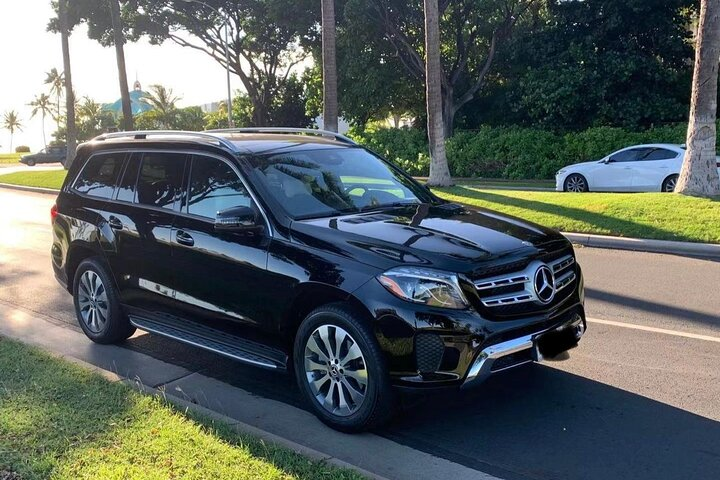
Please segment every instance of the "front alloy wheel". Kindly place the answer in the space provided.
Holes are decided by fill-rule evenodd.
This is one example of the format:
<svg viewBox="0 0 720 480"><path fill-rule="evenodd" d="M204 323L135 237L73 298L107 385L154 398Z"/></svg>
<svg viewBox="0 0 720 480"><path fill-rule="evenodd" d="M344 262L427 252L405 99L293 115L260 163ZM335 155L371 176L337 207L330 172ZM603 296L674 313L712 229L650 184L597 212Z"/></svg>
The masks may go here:
<svg viewBox="0 0 720 480"><path fill-rule="evenodd" d="M586 179L582 175L576 174L571 174L565 181L565 191L570 192L577 193L588 192L588 187Z"/></svg>
<svg viewBox="0 0 720 480"><path fill-rule="evenodd" d="M305 375L312 394L321 407L331 414L345 417L353 414L362 406L368 388L368 373L364 356L355 339L341 327L329 325L322 325L311 334L306 342L304 358Z"/></svg>
<svg viewBox="0 0 720 480"><path fill-rule="evenodd" d="M385 359L372 328L367 313L345 303L340 302L322 306L311 312L301 323L296 334L293 350L293 364L298 387L308 405L318 418L330 427L345 432L357 432L373 428L387 421L394 413L396 404Z"/></svg>

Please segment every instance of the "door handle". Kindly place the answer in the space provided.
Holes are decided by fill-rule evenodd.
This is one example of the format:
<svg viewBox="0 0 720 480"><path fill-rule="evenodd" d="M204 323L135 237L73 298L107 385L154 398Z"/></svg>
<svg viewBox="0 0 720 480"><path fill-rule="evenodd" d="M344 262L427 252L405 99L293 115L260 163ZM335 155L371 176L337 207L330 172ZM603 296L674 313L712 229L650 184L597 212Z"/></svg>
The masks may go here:
<svg viewBox="0 0 720 480"><path fill-rule="evenodd" d="M178 243L187 246L192 246L194 245L194 241L193 237L184 231L182 230L178 230L176 234L176 239Z"/></svg>
<svg viewBox="0 0 720 480"><path fill-rule="evenodd" d="M123 224L118 218L114 216L110 216L108 220L108 223L111 228L115 230L122 230L123 228Z"/></svg>

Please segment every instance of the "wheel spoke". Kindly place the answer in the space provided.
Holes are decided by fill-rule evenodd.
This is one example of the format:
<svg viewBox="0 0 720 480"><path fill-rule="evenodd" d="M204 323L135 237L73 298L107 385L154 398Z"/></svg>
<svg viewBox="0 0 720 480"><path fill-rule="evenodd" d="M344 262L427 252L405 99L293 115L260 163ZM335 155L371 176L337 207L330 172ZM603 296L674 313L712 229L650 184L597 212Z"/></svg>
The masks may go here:
<svg viewBox="0 0 720 480"><path fill-rule="evenodd" d="M368 377L367 376L367 369L363 368L358 370L345 369L343 374L347 377L351 377L357 381L361 386L366 386Z"/></svg>
<svg viewBox="0 0 720 480"><path fill-rule="evenodd" d="M310 338L307 344L307 349L314 353L319 357L320 361L329 362L329 357L323 352L317 339L314 333Z"/></svg>
<svg viewBox="0 0 720 480"><path fill-rule="evenodd" d="M315 361L311 358L306 356L305 361L305 368L306 372L321 371L326 372L328 367L326 364L322 364Z"/></svg>
<svg viewBox="0 0 720 480"><path fill-rule="evenodd" d="M321 339L329 357L335 357L335 352L331 347L329 327L328 326L324 326L317 330L320 338Z"/></svg>
<svg viewBox="0 0 720 480"><path fill-rule="evenodd" d="M331 412L335 411L334 400L334 393L338 385L334 382L332 382L326 396L322 399L322 404L325 409Z"/></svg>
<svg viewBox="0 0 720 480"><path fill-rule="evenodd" d="M342 378L341 382L342 384L348 392L353 403L353 404L357 405L361 403L365 395L361 392L355 389L346 378Z"/></svg>
<svg viewBox="0 0 720 480"><path fill-rule="evenodd" d="M344 357L340 359L340 365L344 367L350 362L358 358L362 357L362 353L357 345L353 342Z"/></svg>

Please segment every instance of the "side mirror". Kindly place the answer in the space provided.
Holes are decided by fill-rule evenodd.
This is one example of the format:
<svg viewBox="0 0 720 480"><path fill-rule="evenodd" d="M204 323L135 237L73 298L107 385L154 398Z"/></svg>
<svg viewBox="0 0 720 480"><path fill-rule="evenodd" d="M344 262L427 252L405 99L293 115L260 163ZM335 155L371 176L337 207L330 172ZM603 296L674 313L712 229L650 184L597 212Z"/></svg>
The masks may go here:
<svg viewBox="0 0 720 480"><path fill-rule="evenodd" d="M602 161L602 163L606 164L613 163L616 161L610 157L609 157Z"/></svg>
<svg viewBox="0 0 720 480"><path fill-rule="evenodd" d="M235 231L258 232L262 229L262 225L258 225L258 213L254 208L245 206L239 206L226 209L218 212L216 216L214 225L215 230L230 231Z"/></svg>

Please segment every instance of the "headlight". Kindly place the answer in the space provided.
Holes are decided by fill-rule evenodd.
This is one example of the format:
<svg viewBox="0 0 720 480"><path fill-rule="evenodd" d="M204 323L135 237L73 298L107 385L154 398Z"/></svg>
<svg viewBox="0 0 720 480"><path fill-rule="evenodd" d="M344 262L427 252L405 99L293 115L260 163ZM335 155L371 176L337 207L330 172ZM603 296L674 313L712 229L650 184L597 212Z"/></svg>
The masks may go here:
<svg viewBox="0 0 720 480"><path fill-rule="evenodd" d="M456 309L463 309L468 307L468 303L459 285L457 275L451 273L411 267L400 267L389 270L377 277L381 284L392 293L398 297L407 301L438 307Z"/></svg>
<svg viewBox="0 0 720 480"><path fill-rule="evenodd" d="M555 174L558 175L565 173L568 170L564 169L561 169Z"/></svg>

